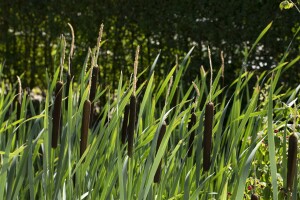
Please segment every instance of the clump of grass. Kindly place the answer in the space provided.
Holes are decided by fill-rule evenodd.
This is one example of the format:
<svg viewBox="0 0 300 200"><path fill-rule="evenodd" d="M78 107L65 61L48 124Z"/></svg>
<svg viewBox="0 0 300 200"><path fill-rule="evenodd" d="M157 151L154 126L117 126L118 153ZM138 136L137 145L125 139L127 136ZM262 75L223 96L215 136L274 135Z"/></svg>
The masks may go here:
<svg viewBox="0 0 300 200"><path fill-rule="evenodd" d="M156 149L156 153L158 152L160 145L165 134L166 130L166 126L167 126L166 122L163 122L163 123L161 127L157 141ZM161 165L162 161L160 161L160 162L154 177L154 183L159 183L161 178Z"/></svg>
<svg viewBox="0 0 300 200"><path fill-rule="evenodd" d="M128 132L127 137L128 135L128 155L131 159L133 153L134 133L135 128L136 112L136 103L137 105L136 97L136 93L137 75L138 60L139 52L139 46L137 46L135 58L134 64L134 68L133 85L133 92L130 98L130 112L129 119Z"/></svg>
<svg viewBox="0 0 300 200"><path fill-rule="evenodd" d="M125 107L125 109L123 121L121 133L122 134L121 136L121 140L122 144L125 144L127 136L127 128L129 113L129 109L130 107L128 103Z"/></svg>
<svg viewBox="0 0 300 200"><path fill-rule="evenodd" d="M82 156L85 151L87 147L88 133L90 121L91 107L91 102L89 100L85 100L83 110L82 122L81 131L80 148L80 157Z"/></svg>
<svg viewBox="0 0 300 200"><path fill-rule="evenodd" d="M60 134L61 126L61 115L62 97L62 93L63 83L60 81L59 80L56 84L55 95L54 107L53 112L53 121L52 138L52 148L56 148L58 143L58 139Z"/></svg>
<svg viewBox="0 0 300 200"><path fill-rule="evenodd" d="M289 136L288 153L287 173L287 187L288 191L291 191L293 187L293 181L296 175L297 161L297 155L298 141L298 137L295 132L293 134Z"/></svg>

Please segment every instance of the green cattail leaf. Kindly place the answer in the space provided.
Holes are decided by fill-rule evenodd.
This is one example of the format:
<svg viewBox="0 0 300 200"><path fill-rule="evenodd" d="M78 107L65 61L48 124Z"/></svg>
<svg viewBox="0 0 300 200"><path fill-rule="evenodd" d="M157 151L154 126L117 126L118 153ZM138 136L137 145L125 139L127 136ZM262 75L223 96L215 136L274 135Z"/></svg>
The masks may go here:
<svg viewBox="0 0 300 200"><path fill-rule="evenodd" d="M256 40L249 51L248 55L245 57L249 57L247 56L251 53L258 43L268 31L271 27L273 22L270 22L264 29L257 38Z"/></svg>
<svg viewBox="0 0 300 200"><path fill-rule="evenodd" d="M273 193L273 199L276 200L278 199L278 194L277 175L277 170L276 155L274 138L273 123L273 98L272 100L273 93L273 89L274 88L270 87L269 92L268 111L267 118L268 116L268 143L269 155L270 163L271 177Z"/></svg>

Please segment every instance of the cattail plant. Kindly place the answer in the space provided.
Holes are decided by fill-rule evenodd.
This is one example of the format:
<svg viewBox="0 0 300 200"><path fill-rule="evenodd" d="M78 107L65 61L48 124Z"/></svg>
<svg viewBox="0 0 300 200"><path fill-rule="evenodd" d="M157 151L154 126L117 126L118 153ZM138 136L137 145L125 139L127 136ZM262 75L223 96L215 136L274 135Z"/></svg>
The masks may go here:
<svg viewBox="0 0 300 200"><path fill-rule="evenodd" d="M96 51L92 58L92 64L91 62L92 68L90 82L91 80L91 86L89 99L91 102L91 106L90 121L90 125L88 126L92 127L93 122L94 110L94 102L96 94L97 85L99 72L99 68L97 63L100 50L100 46L102 38L104 25L102 23L99 30L98 39L97 37Z"/></svg>
<svg viewBox="0 0 300 200"><path fill-rule="evenodd" d="M136 103L137 105L136 98L136 93L137 75L138 60L139 52L139 46L137 46L135 57L134 66L133 86L133 92L130 98L130 113L129 117L128 134L127 132L128 140L128 156L131 157L132 157L133 152L134 134L135 127L136 113Z"/></svg>
<svg viewBox="0 0 300 200"><path fill-rule="evenodd" d="M91 102L89 100L85 100L83 110L82 122L81 131L80 148L80 157L82 156L85 151L87 147L88 133L90 121L91 106Z"/></svg>
<svg viewBox="0 0 300 200"><path fill-rule="evenodd" d="M161 143L166 131L166 126L167 126L165 122L163 122L163 123L160 130L157 141L156 150L156 155L158 151ZM161 178L161 160L160 162L154 177L154 183L159 183Z"/></svg>
<svg viewBox="0 0 300 200"><path fill-rule="evenodd" d="M125 109L123 121L121 133L122 134L121 136L121 140L122 144L125 144L127 135L127 128L129 113L129 109L130 107L128 103L125 107Z"/></svg>
<svg viewBox="0 0 300 200"><path fill-rule="evenodd" d="M208 48L208 53L209 57L211 74L210 83L210 102L207 103L205 110L205 116L204 129L203 148L203 171L208 171L210 168L211 162L211 158L212 138L213 121L214 113L214 105L212 101L212 86L213 72L211 59L211 55L209 47Z"/></svg>
<svg viewBox="0 0 300 200"><path fill-rule="evenodd" d="M52 148L56 148L58 143L58 138L60 134L61 126L61 116L62 98L62 93L63 83L60 81L59 80L56 84L55 95L54 107L53 112L53 121L52 138Z"/></svg>
<svg viewBox="0 0 300 200"><path fill-rule="evenodd" d="M66 43L65 38L62 34L61 39L61 49L60 68L60 81L57 81L55 91L55 96L53 114L53 120L52 139L52 148L56 148L58 143L58 139L60 134L61 128L61 115L63 87L62 77L63 75L63 70L65 55L65 51Z"/></svg>
<svg viewBox="0 0 300 200"><path fill-rule="evenodd" d="M296 133L293 133L293 134L289 136L288 153L287 173L287 187L288 191L291 191L293 187L293 181L296 175L297 159L298 138L298 137Z"/></svg>
<svg viewBox="0 0 300 200"><path fill-rule="evenodd" d="M260 199L258 195L255 194L251 194L251 200L259 200Z"/></svg>

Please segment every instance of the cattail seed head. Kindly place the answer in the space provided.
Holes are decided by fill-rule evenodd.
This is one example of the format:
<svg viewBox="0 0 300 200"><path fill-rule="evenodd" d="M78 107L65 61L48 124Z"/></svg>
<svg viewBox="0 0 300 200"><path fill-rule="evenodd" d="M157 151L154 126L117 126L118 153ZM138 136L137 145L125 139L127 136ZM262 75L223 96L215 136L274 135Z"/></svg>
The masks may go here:
<svg viewBox="0 0 300 200"><path fill-rule="evenodd" d="M135 127L136 109L136 98L133 94L130 99L130 112L129 117L128 134L127 132L128 140L128 155L131 159L133 152L134 135Z"/></svg>
<svg viewBox="0 0 300 200"><path fill-rule="evenodd" d="M195 135L195 131L196 130L192 131L189 139L188 148L188 157L191 157L192 156L193 148L193 143ZM195 113L192 113L190 123L189 121L188 127L188 131L190 131L195 124L196 122L196 117Z"/></svg>
<svg viewBox="0 0 300 200"><path fill-rule="evenodd" d="M214 113L214 104L211 102L210 102L206 105L205 116L204 130L203 147L203 171L208 171L210 167L211 162L210 158L211 154L212 140L213 119Z"/></svg>
<svg viewBox="0 0 300 200"><path fill-rule="evenodd" d="M80 157L82 156L85 151L87 147L88 133L90 120L91 106L91 102L89 100L85 100L83 109L82 124L81 131L80 148Z"/></svg>
<svg viewBox="0 0 300 200"><path fill-rule="evenodd" d="M54 107L53 112L53 122L52 139L52 148L56 148L57 146L58 140L59 134L60 136L61 124L61 115L62 97L62 93L63 83L60 81L59 80L56 84L55 95Z"/></svg>
<svg viewBox="0 0 300 200"><path fill-rule="evenodd" d="M251 200L259 200L260 199L258 195L254 194L251 195Z"/></svg>
<svg viewBox="0 0 300 200"><path fill-rule="evenodd" d="M166 130L166 123L165 121L162 125L158 136L156 148L156 153L158 152L160 145L165 134ZM159 183L161 178L161 160L160 162L154 177L154 183Z"/></svg>
<svg viewBox="0 0 300 200"><path fill-rule="evenodd" d="M122 133L121 138L122 145L123 144L125 144L127 135L127 127L129 115L129 105L128 103L125 107L125 109L123 121L121 133Z"/></svg>
<svg viewBox="0 0 300 200"><path fill-rule="evenodd" d="M288 191L291 191L293 187L293 181L296 175L297 159L298 137L295 132L293 134L289 136L288 153L287 173L287 187Z"/></svg>

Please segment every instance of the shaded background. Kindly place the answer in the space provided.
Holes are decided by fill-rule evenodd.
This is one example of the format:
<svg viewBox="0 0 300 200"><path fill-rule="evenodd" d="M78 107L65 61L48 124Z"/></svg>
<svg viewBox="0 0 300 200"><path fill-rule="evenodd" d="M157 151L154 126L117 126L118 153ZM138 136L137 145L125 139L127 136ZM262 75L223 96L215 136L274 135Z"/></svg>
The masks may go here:
<svg viewBox="0 0 300 200"><path fill-rule="evenodd" d="M279 6L281 1L267 0L240 1L232 0L223 1L217 0L163 0L125 1L109 0L98 1L52 0L0 0L0 62L5 62L4 74L11 81L16 81L16 76L24 73L23 84L29 87L40 86L45 87L45 69L52 73L56 63L55 56L60 34L66 35L68 46L71 41L71 35L67 22L71 23L75 31L75 53L73 63L74 74L79 74L89 47L95 47L100 24L104 22L104 34L103 38L106 42L101 49L101 55L98 62L101 68L100 85L112 84L115 88L121 69L125 77L129 78L132 71L136 45L141 45L139 72L150 66L161 49L161 55L155 74L164 75L175 63L175 58L177 54L180 60L192 46L196 46L192 56L191 64L184 77L185 82L190 84L193 79L199 74L199 69L202 64L208 70L207 45L211 47L215 71L220 67L220 51L224 50L225 60L225 81L231 81L242 66L244 48L250 48L261 31L273 20L273 26L261 41L256 51L252 53L246 65L250 69L268 69L277 64L291 41L299 25L300 14L294 9L280 11ZM285 73L281 78L283 82L294 84L298 82L300 74L299 66ZM290 52L287 61L300 54L299 46L300 37L297 36L290 47Z"/></svg>

